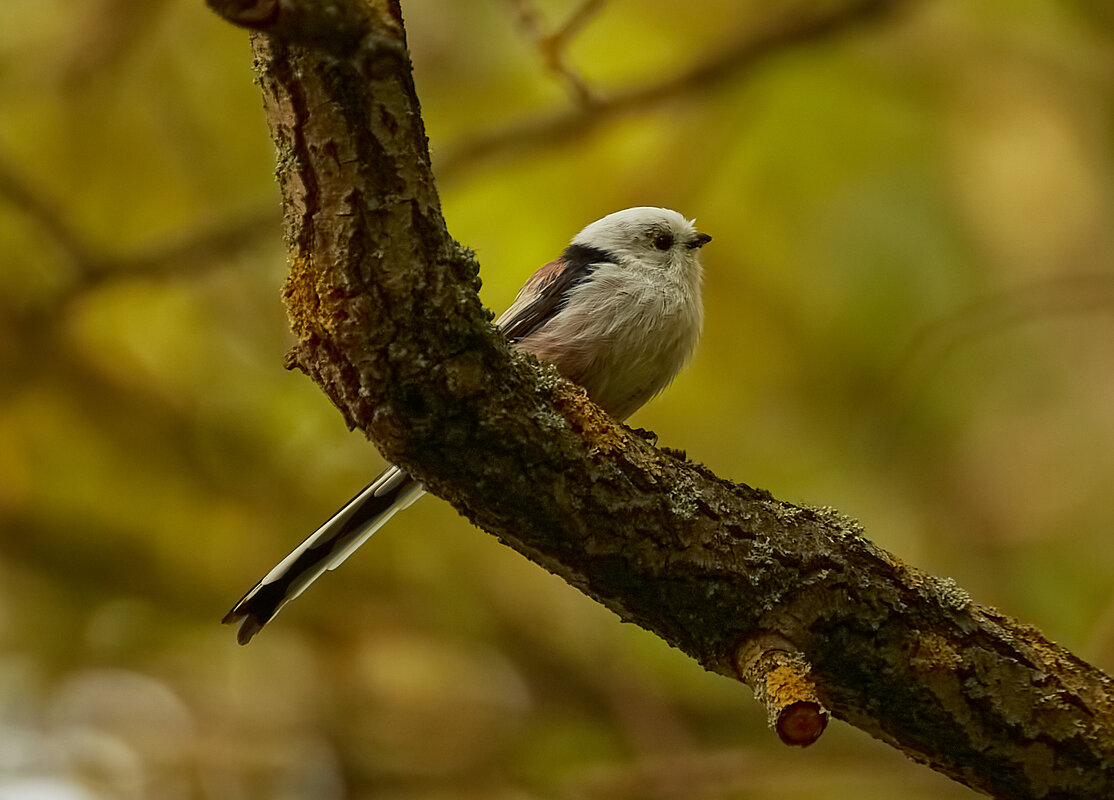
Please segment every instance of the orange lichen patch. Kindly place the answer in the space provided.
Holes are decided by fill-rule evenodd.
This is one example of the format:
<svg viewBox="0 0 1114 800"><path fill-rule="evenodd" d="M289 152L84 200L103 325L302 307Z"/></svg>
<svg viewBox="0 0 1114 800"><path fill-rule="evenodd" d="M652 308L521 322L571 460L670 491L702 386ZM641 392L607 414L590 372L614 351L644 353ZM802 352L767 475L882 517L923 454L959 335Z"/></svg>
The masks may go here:
<svg viewBox="0 0 1114 800"><path fill-rule="evenodd" d="M317 290L316 271L311 255L299 254L292 257L289 274L283 288L283 296L293 331L300 339L320 328L318 317L320 302Z"/></svg>
<svg viewBox="0 0 1114 800"><path fill-rule="evenodd" d="M956 668L961 662L961 658L952 645L946 638L938 633L930 631L924 631L915 641L909 657L909 665L918 670L928 672L945 670L950 671Z"/></svg>
<svg viewBox="0 0 1114 800"><path fill-rule="evenodd" d="M623 428L601 409L591 401L583 389L567 381L563 381L554 386L552 396L556 407L565 417L574 428L582 431L594 449L601 453L609 454L621 450L625 445L627 436Z"/></svg>

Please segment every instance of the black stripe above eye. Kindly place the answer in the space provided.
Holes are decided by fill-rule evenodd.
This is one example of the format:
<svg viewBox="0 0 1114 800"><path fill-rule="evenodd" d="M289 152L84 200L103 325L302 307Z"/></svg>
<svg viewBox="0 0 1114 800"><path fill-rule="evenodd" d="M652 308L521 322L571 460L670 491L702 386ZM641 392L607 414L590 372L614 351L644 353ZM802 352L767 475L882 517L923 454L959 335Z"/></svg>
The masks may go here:
<svg viewBox="0 0 1114 800"><path fill-rule="evenodd" d="M616 258L609 252L600 248L581 244L570 244L563 253L563 257L574 273L579 273L585 276L591 272L594 265L601 263L617 263Z"/></svg>
<svg viewBox="0 0 1114 800"><path fill-rule="evenodd" d="M601 263L617 264L617 260L611 253L599 248L578 244L570 244L561 255L567 265L562 276L550 287L555 305L554 312L565 307L572 289L585 281Z"/></svg>

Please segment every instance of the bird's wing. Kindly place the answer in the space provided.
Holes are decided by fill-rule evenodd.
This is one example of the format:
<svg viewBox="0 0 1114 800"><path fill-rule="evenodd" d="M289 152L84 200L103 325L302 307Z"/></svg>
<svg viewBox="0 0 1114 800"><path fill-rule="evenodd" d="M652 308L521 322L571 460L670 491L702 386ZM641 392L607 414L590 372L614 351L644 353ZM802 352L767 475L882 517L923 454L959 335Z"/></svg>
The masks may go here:
<svg viewBox="0 0 1114 800"><path fill-rule="evenodd" d="M614 257L602 250L581 245L570 245L559 258L539 268L523 286L512 305L496 320L496 325L501 328L510 341L515 342L525 338L546 323L564 307L573 288L587 280L599 263L614 262Z"/></svg>

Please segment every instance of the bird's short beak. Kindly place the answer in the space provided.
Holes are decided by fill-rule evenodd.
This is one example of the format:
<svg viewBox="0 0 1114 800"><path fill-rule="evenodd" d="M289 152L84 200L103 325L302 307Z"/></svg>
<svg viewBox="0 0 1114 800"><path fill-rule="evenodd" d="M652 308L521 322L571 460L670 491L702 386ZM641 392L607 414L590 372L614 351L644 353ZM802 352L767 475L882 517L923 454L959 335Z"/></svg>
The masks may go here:
<svg viewBox="0 0 1114 800"><path fill-rule="evenodd" d="M698 233L689 241L687 245L689 249L696 249L700 248L711 240L712 236L702 233Z"/></svg>

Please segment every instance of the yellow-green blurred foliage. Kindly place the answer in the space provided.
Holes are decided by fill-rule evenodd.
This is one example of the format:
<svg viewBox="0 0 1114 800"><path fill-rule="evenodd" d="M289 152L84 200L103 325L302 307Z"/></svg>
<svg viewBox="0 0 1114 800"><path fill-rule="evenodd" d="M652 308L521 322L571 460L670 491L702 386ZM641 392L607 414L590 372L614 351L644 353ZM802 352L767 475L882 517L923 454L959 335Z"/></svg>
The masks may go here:
<svg viewBox="0 0 1114 800"><path fill-rule="evenodd" d="M247 649L217 621L238 595L383 465L305 378L280 368L289 337L278 295L284 269L272 156L245 37L192 0L2 0L0 22L0 798L402 798L959 798L973 795L838 722L813 749L790 753L771 735L749 693L613 616L474 528L437 499L425 499L288 610ZM789 49L685 92L528 148L513 137L520 123L568 113L570 97L501 0L405 0L410 42L450 231L479 254L488 306L503 308L530 270L554 255L580 226L619 207L653 203L681 209L707 231L707 332L697 358L671 389L632 419L722 474L796 501L833 506L863 521L871 538L915 565L954 578L978 600L1029 621L1098 666L1114 667L1114 16L1106 0L922 0L891 18ZM611 0L569 45L565 60L599 97L667 79L719 54L764 20L810 7L806 2ZM548 0L540 8L551 25L567 17L577 2ZM483 158L465 145L500 130L511 131Z"/></svg>

